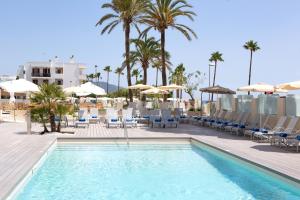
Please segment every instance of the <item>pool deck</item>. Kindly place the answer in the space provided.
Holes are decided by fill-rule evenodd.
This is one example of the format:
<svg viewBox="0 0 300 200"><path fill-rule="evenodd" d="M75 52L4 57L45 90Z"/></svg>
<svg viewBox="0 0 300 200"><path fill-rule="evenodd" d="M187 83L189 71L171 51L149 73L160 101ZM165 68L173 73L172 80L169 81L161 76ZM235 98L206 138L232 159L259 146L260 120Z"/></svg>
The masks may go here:
<svg viewBox="0 0 300 200"><path fill-rule="evenodd" d="M108 129L102 124L92 125L88 128L82 128L74 129L72 128L68 131L74 131L74 134L49 134L41 136L37 134L27 135L25 123L2 123L0 125L0 199L4 199L12 190L20 180L24 177L47 150L57 139L69 138L108 139L124 138L124 130L119 128L114 128ZM229 134L211 129L184 124L180 124L179 128L156 128L152 129L147 127L129 128L128 133L129 138L191 138L215 147L268 168L272 169L300 181L300 154L293 151L288 151L270 145L266 143L259 143L251 141L242 137L233 136ZM41 128L35 124L32 129L34 133L38 132Z"/></svg>

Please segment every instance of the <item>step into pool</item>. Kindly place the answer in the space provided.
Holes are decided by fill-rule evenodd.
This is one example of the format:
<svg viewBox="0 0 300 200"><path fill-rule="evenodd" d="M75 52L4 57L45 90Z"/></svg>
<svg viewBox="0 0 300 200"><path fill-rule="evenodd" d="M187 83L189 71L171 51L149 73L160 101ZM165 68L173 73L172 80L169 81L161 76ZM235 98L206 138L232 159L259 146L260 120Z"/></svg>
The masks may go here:
<svg viewBox="0 0 300 200"><path fill-rule="evenodd" d="M189 143L143 144L110 144L88 143L58 143L29 180L20 189L13 198L19 200L136 200L221 200L249 199L270 200L293 200L300 199L300 190L298 185L260 169L252 165L200 144Z"/></svg>

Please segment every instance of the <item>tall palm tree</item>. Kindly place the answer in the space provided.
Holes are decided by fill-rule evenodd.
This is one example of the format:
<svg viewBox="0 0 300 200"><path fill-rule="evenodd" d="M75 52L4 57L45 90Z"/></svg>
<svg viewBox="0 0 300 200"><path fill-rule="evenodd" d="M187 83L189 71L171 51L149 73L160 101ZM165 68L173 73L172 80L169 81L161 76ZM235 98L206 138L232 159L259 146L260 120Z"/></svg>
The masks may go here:
<svg viewBox="0 0 300 200"><path fill-rule="evenodd" d="M214 73L213 82L213 86L215 86L216 74L217 68L217 64L218 62L222 62L224 61L222 57L222 53L221 53L217 51L212 53L210 58L209 61L214 63ZM211 99L213 102L213 93Z"/></svg>
<svg viewBox="0 0 300 200"><path fill-rule="evenodd" d="M112 70L110 66L106 66L103 70L107 73L107 82L106 93L108 94L109 78L110 71L111 73L112 71Z"/></svg>
<svg viewBox="0 0 300 200"><path fill-rule="evenodd" d="M161 58L159 58L155 60L152 66L155 70L156 68L156 88L158 85L158 75L159 71L163 71L161 70L162 66L162 63ZM172 63L170 61L170 56L169 52L166 51L166 66L169 71L171 71L171 67Z"/></svg>
<svg viewBox="0 0 300 200"><path fill-rule="evenodd" d="M149 38L148 39L146 35L143 39L135 39L131 41L135 46L135 51L131 51L131 60L133 64L137 63L141 64L143 71L143 84L147 85L147 71L149 67L149 64L153 64L158 57L159 59L160 54L161 54L159 41L158 43L153 36Z"/></svg>
<svg viewBox="0 0 300 200"><path fill-rule="evenodd" d="M252 67L252 63L253 53L259 50L260 50L260 48L257 43L258 42L254 42L253 40L249 40L251 41L246 42L243 47L247 50L251 51L250 52L250 61L249 72L248 85L252 84L251 83L251 79ZM250 92L248 92L248 95L250 95Z"/></svg>
<svg viewBox="0 0 300 200"><path fill-rule="evenodd" d="M96 26L102 25L105 21L109 21L107 25L103 28L101 34L103 34L106 32L110 33L118 24L122 24L123 29L125 33L125 52L126 62L127 76L128 86L132 85L131 81L131 77L130 54L130 34L132 25L137 28L143 17L146 9L150 5L150 0L113 0L109 3L102 4L102 8L108 8L112 10L112 13L106 14L97 22ZM132 94L132 90L129 90L129 95L131 103L133 100Z"/></svg>
<svg viewBox="0 0 300 200"><path fill-rule="evenodd" d="M162 72L162 79L163 85L167 85L166 63L165 46L166 29L170 27L175 29L182 33L190 41L192 38L190 34L194 35L195 39L197 37L196 33L190 28L184 24L176 23L179 17L188 17L191 21L196 14L189 10L184 10L187 9L192 8L192 6L188 4L185 0L157 0L152 4L150 5L146 12L146 15L142 21L149 26L143 31L141 35L144 35L152 29L159 31L160 35L161 45ZM166 101L166 95L165 98Z"/></svg>
<svg viewBox="0 0 300 200"><path fill-rule="evenodd" d="M138 82L138 77L142 75L141 74L139 70L137 69L133 69L132 72L132 77L135 77L135 84L139 83Z"/></svg>
<svg viewBox="0 0 300 200"><path fill-rule="evenodd" d="M172 71L170 76L169 80L170 78L170 83L176 84L179 85L184 85L186 82L185 72L185 68L183 64L181 64L177 66L173 72ZM176 90L176 97L178 98L182 98L182 89L179 94L179 90Z"/></svg>
<svg viewBox="0 0 300 200"><path fill-rule="evenodd" d="M118 78L118 91L119 93L120 83L120 76L125 74L123 72L123 71L124 70L120 67L116 69L115 72L117 74Z"/></svg>
<svg viewBox="0 0 300 200"><path fill-rule="evenodd" d="M99 77L98 79L97 72L98 74L97 70L98 66L96 65L94 66L95 70L95 78L97 78L98 80L99 83Z"/></svg>
<svg viewBox="0 0 300 200"><path fill-rule="evenodd" d="M101 77L101 73L99 72L98 71L95 75L95 76L97 79L98 84Z"/></svg>

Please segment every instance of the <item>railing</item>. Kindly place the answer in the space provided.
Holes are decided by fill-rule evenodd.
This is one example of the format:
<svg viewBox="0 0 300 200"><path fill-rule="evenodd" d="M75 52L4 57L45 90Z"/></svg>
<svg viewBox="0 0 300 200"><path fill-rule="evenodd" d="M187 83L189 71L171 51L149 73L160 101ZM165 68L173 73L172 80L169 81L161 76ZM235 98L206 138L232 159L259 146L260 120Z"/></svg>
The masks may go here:
<svg viewBox="0 0 300 200"><path fill-rule="evenodd" d="M51 74L49 73L32 73L31 76L34 77L51 77Z"/></svg>

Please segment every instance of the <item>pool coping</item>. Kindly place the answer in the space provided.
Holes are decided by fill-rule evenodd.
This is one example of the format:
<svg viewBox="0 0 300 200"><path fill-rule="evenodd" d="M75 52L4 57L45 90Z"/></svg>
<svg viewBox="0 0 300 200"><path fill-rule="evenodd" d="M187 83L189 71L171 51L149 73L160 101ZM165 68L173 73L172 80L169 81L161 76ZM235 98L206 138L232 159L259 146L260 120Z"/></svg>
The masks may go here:
<svg viewBox="0 0 300 200"><path fill-rule="evenodd" d="M141 144L141 142L145 142L145 144L149 144L150 141L155 143L160 142L161 144L168 143L172 141L189 143L197 146L197 143L208 147L214 150L222 153L235 159L242 161L259 169L269 174L270 175L274 175L278 178L300 187L300 179L290 176L277 170L272 169L259 163L238 155L233 152L225 150L219 147L209 144L198 139L199 138L185 136L187 137L130 137L129 140L131 144L133 141L138 142L136 144ZM127 144L127 138L117 137L92 137L57 137L49 146L43 153L41 156L29 169L19 180L4 197L4 199L9 200L14 199L19 192L21 188L25 185L36 172L46 159L59 143L99 143L106 144L118 143Z"/></svg>

